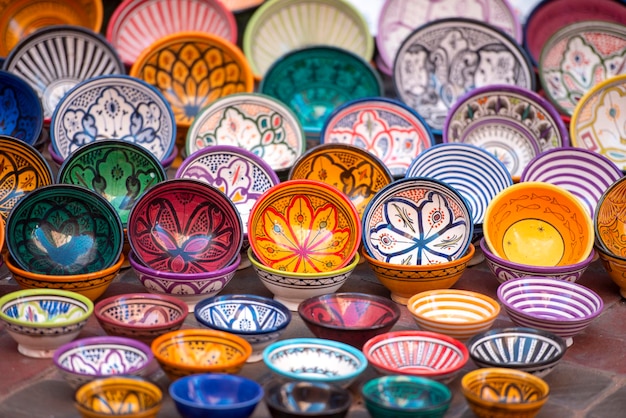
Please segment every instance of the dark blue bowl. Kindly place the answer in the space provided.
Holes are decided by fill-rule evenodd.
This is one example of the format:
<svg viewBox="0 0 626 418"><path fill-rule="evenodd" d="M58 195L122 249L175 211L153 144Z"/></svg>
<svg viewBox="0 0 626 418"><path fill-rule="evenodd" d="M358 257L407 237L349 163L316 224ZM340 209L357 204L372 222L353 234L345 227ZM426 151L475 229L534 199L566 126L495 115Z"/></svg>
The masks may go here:
<svg viewBox="0 0 626 418"><path fill-rule="evenodd" d="M38 140L43 128L44 118L43 108L40 100L34 89L25 81L21 78L11 73L4 71L0 71L0 134L13 137L32 145Z"/></svg>

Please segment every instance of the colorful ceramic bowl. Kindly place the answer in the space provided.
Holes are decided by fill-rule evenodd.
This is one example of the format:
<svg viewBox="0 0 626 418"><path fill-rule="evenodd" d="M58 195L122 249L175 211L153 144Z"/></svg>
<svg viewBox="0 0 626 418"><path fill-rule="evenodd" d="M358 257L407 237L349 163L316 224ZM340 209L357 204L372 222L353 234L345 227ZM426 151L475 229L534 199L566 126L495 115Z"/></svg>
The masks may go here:
<svg viewBox="0 0 626 418"><path fill-rule="evenodd" d="M138 144L145 148L161 161L170 156L174 146L176 134L176 127L173 113L166 100L158 90L139 79L123 75L111 75L92 78L78 84L64 95L53 112L50 128L50 137L55 153L64 160L82 145L104 139L117 139Z"/></svg>
<svg viewBox="0 0 626 418"><path fill-rule="evenodd" d="M128 293L102 299L95 304L94 314L101 327L108 335L132 338L148 344L155 338L167 332L177 330L181 327L187 316L188 310L187 304L173 296L145 293Z"/></svg>
<svg viewBox="0 0 626 418"><path fill-rule="evenodd" d="M319 135L327 118L336 108L353 99L384 95L381 79L367 61L347 50L328 46L312 46L286 53L273 63L266 71L258 90L283 102L295 112L306 134L314 137ZM292 0L273 0L267 3L281 4L286 1L296 3ZM311 1L328 3L330 0L311 0ZM335 5L340 2L332 1Z"/></svg>
<svg viewBox="0 0 626 418"><path fill-rule="evenodd" d="M626 258L626 177L622 177L611 185L601 196L596 209L594 227L596 238L599 244L603 249L612 254L622 258Z"/></svg>
<svg viewBox="0 0 626 418"><path fill-rule="evenodd" d="M384 98L369 97L350 101L334 110L327 118L320 135L320 142L327 144L344 144L356 146L376 156L388 169L395 176L403 176L414 158L433 145L435 141L430 129L421 117L412 109L400 102Z"/></svg>
<svg viewBox="0 0 626 418"><path fill-rule="evenodd" d="M106 34L107 38L119 53L126 65L132 66L144 50L153 43L171 34L187 31L196 31L216 35L233 43L237 42L237 27L235 19L232 13L221 1L211 0L187 0L183 1L165 0L126 0L117 6L113 14L108 22Z"/></svg>
<svg viewBox="0 0 626 418"><path fill-rule="evenodd" d="M271 416L275 418L296 418L300 417L331 418L342 418L346 416L351 406L353 398L349 390L340 387L336 385L317 382L296 381L284 382L279 380L273 382L266 387L264 400Z"/></svg>
<svg viewBox="0 0 626 418"><path fill-rule="evenodd" d="M202 149L218 145L233 146L249 151L265 161L273 170L285 170L292 166L298 157L304 152L306 145L305 136L299 121L291 109L281 102L269 96L258 93L239 93L220 98L199 111L195 117L187 133L185 150L189 156Z"/></svg>
<svg viewBox="0 0 626 418"><path fill-rule="evenodd" d="M248 357L247 362L256 362L262 360L263 349L279 338L291 321L291 314L288 308L276 301L260 296L249 294L240 294L238 295L226 295L208 298L201 301L196 307L194 313L196 320L201 324L209 328L234 334L248 341L252 347L253 353Z"/></svg>
<svg viewBox="0 0 626 418"><path fill-rule="evenodd" d="M188 329L166 333L154 340L151 346L154 355L163 370L172 381L191 374L206 373L237 373L251 354L252 349L249 343L243 339L230 333L212 330Z"/></svg>
<svg viewBox="0 0 626 418"><path fill-rule="evenodd" d="M531 374L521 371L499 368L482 368L470 372L463 376L461 383L461 390L471 409L477 417L484 418L498 416L505 416L511 418L531 418L535 416L548 399L549 393L549 386L544 380Z"/></svg>
<svg viewBox="0 0 626 418"><path fill-rule="evenodd" d="M615 255L608 252L596 244L596 250L599 256L601 262L605 270L614 283L619 287L621 296L626 299L626 258L618 257Z"/></svg>
<svg viewBox="0 0 626 418"><path fill-rule="evenodd" d="M279 184L269 189L257 200L250 213L248 228L248 238L255 255L265 266L288 273L320 273L336 271L345 267L351 262L357 251L361 240L361 230L358 213L354 205L347 196L334 187L314 180L291 180Z"/></svg>
<svg viewBox="0 0 626 418"><path fill-rule="evenodd" d="M131 66L130 75L142 79L162 92L173 110L177 125L184 129L188 128L196 115L204 107L221 97L236 93L253 91L254 85L253 75L245 58L239 49L232 43L218 36L200 32L179 32L160 38L144 50Z"/></svg>
<svg viewBox="0 0 626 418"><path fill-rule="evenodd" d="M413 265L426 265L453 261L464 255L471 241L473 232L473 220L467 201L452 187L440 181L428 178L409 178L396 181L381 189L370 201L363 215L362 224L364 249L372 258L392 264Z"/></svg>
<svg viewBox="0 0 626 418"><path fill-rule="evenodd" d="M20 40L11 51L2 68L21 77L35 90L43 106L44 117L49 121L57 105L66 92L81 82L100 75L124 74L125 69L117 53L105 39L91 30L77 26L60 26L56 25L39 30Z"/></svg>
<svg viewBox="0 0 626 418"><path fill-rule="evenodd" d="M0 320L7 332L18 344L17 348L20 353L28 357L41 358L52 357L56 349L66 343L75 339L86 324L94 309L93 303L86 297L66 290L44 289L15 290L0 298Z"/></svg>
<svg viewBox="0 0 626 418"><path fill-rule="evenodd" d="M382 374L417 376L433 379L444 382L452 381L469 359L469 355L467 349L460 341L442 334L424 331L395 331L376 336L368 341L363 347L363 351L371 365Z"/></svg>
<svg viewBox="0 0 626 418"><path fill-rule="evenodd" d="M334 46L351 52L367 61L371 60L374 50L374 44L366 22L361 14L346 1L326 0L269 0L256 11L246 27L243 40L243 49L256 76L260 79L268 75L269 69L280 57L297 49L314 45Z"/></svg>
<svg viewBox="0 0 626 418"><path fill-rule="evenodd" d="M368 361L361 351L349 345L334 341L314 338L292 338L273 343L264 350L263 359L267 367L278 376L291 380L328 383L337 385L346 388L367 368Z"/></svg>
<svg viewBox="0 0 626 418"><path fill-rule="evenodd" d="M261 4L266 0L222 0L221 2L231 11L236 15L245 15L254 11Z"/></svg>
<svg viewBox="0 0 626 418"><path fill-rule="evenodd" d="M86 144L75 151L68 157L60 168L57 177L57 183L72 184L85 187L97 193L106 199L113 207L121 219L123 227L126 228L130 210L142 194L152 186L167 179L165 171L158 159L143 147L131 142L116 140L101 140Z"/></svg>
<svg viewBox="0 0 626 418"><path fill-rule="evenodd" d="M18 139L29 144L34 144L40 136L44 121L43 108L35 90L22 78L17 75L4 71L0 71L0 99L2 102L2 119L0 125L0 135L4 135Z"/></svg>
<svg viewBox="0 0 626 418"><path fill-rule="evenodd" d="M486 243L492 253L499 257L515 263L536 266L552 266L576 264L586 259L592 250L594 238L593 223L586 207L572 194L561 187L541 182L524 182L512 186L499 193L491 202L487 208L483 230Z"/></svg>
<svg viewBox="0 0 626 418"><path fill-rule="evenodd" d="M385 164L369 152L357 146L353 145L334 143L326 143L315 147L299 158L289 172L289 179L306 179L320 181L338 188L350 199L356 208L360 218L368 203L379 190L393 181L392 175Z"/></svg>

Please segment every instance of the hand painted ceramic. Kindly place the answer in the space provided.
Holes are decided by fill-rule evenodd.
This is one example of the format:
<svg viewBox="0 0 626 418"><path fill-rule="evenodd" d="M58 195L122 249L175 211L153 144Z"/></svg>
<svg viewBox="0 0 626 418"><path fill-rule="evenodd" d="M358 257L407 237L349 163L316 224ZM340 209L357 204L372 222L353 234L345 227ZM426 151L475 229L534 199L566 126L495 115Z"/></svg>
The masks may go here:
<svg viewBox="0 0 626 418"><path fill-rule="evenodd" d="M388 99L371 97L350 101L339 107L327 118L321 133L320 141L324 143L341 144L347 144L359 147L378 157L394 176L403 176L414 158L435 143L432 133L422 118L412 109L402 103Z"/></svg>
<svg viewBox="0 0 626 418"><path fill-rule="evenodd" d="M71 25L87 27L95 32L99 32L102 24L103 16L103 6L101 0L12 0L3 2L0 6L0 50L0 56L6 56L21 39L33 32L44 27L56 25Z"/></svg>
<svg viewBox="0 0 626 418"><path fill-rule="evenodd" d="M264 348L279 338L291 321L291 314L288 308L276 301L261 296L240 294L242 295L225 295L205 299L197 305L194 314L197 321L204 326L220 331L228 332L241 337L248 341L254 350L246 362L256 362L262 360L262 353Z"/></svg>
<svg viewBox="0 0 626 418"><path fill-rule="evenodd" d="M606 156L585 149L568 147L546 151L540 154L530 161L522 173L520 182L535 181L549 183L561 187L576 196L587 209L593 218L599 200L607 188L623 176L622 171Z"/></svg>
<svg viewBox="0 0 626 418"><path fill-rule="evenodd" d="M473 232L473 223L470 211L466 201L455 189L440 181L427 178L410 178L396 181L379 191L369 203L364 213L362 222L364 250L372 257L391 264L416 265L432 264L452 261L464 255L471 241Z"/></svg>
<svg viewBox="0 0 626 418"><path fill-rule="evenodd" d="M281 170L288 169L304 151L306 146L305 136L299 121L293 111L279 101L271 97L257 93L240 93L221 98L199 111L187 133L186 148L187 154L191 155L201 149L215 145L235 146L251 152L261 158L274 170Z"/></svg>
<svg viewBox="0 0 626 418"><path fill-rule="evenodd" d="M320 181L338 188L342 192L352 201L360 217L368 203L379 190L394 180L386 165L375 156L363 149L353 145L333 143L328 143L314 147L296 161L289 173L289 179L306 179Z"/></svg>
<svg viewBox="0 0 626 418"><path fill-rule="evenodd" d="M179 32L161 38L145 49L135 61L130 70L130 75L142 79L162 92L172 108L177 124L182 128L188 128L200 110L217 99L235 93L252 92L254 87L253 75L245 58L239 49L233 44L221 37L200 32Z"/></svg>
<svg viewBox="0 0 626 418"><path fill-rule="evenodd" d="M176 131L174 116L167 102L158 90L138 79L124 75L98 76L81 82L62 97L53 114L50 129L51 140L55 153L65 159L82 145L104 139L117 139L138 144L147 149L161 161L169 156L174 146Z"/></svg>
<svg viewBox="0 0 626 418"><path fill-rule="evenodd" d="M358 0L347 0L352 6L358 10L365 20L368 26L371 35L375 37L377 33L378 27L378 22L382 8L386 0L372 0L365 2Z"/></svg>
<svg viewBox="0 0 626 418"><path fill-rule="evenodd" d="M24 142L11 137L0 135L0 177L0 216L5 220L12 209L19 200L33 190L52 184L54 181L51 169L48 163L39 151Z"/></svg>
<svg viewBox="0 0 626 418"><path fill-rule="evenodd" d="M31 145L35 143L41 134L43 125L43 108L35 90L22 78L17 75L4 71L0 71L0 135L10 136Z"/></svg>
<svg viewBox="0 0 626 418"><path fill-rule="evenodd" d="M614 283L619 287L622 298L626 298L626 258L619 257L608 252L596 244L596 248L601 262L605 270Z"/></svg>
<svg viewBox="0 0 626 418"><path fill-rule="evenodd" d="M497 256L515 263L536 266L552 266L576 264L586 259L592 250L594 238L593 223L586 207L572 194L561 187L541 182L525 182L511 186L498 194L487 207L483 231L487 246Z"/></svg>
<svg viewBox="0 0 626 418"><path fill-rule="evenodd" d="M124 74L125 69L117 53L113 48L104 38L88 29L76 26L51 26L36 32L23 39L12 49L3 66L4 69L21 77L35 90L43 106L44 117L49 121L56 107L63 96L78 83L100 75Z"/></svg>
<svg viewBox="0 0 626 418"><path fill-rule="evenodd" d="M511 6L518 18L521 24L524 25L533 9L538 6L538 4L542 2L542 0L508 0L508 2Z"/></svg>
<svg viewBox="0 0 626 418"><path fill-rule="evenodd" d="M142 194L152 186L167 179L165 171L158 159L143 147L134 143L117 140L101 140L86 144L75 151L64 162L57 175L57 182L82 186L94 191L106 199L113 207L119 216L124 227L126 227L130 210Z"/></svg>
<svg viewBox="0 0 626 418"><path fill-rule="evenodd" d="M601 196L596 209L594 228L596 237L600 246L606 251L619 257L626 258L626 177L622 177L613 183Z"/></svg>
<svg viewBox="0 0 626 418"><path fill-rule="evenodd" d="M511 7L506 0L471 1L455 0L387 0L382 8L378 22L378 35L376 39L377 49L381 59L387 68L391 69L394 64L394 59L403 41L417 28L427 23L445 18L462 17L486 23L512 36L518 44L522 39L522 28Z"/></svg>
<svg viewBox="0 0 626 418"><path fill-rule="evenodd" d="M274 62L266 72L259 87L259 91L283 102L294 111L307 135L319 135L328 116L339 106L353 99L384 95L381 79L368 62L347 50L329 46L312 46L287 53ZM276 4L286 0L279 0L272 2Z"/></svg>
<svg viewBox="0 0 626 418"><path fill-rule="evenodd" d="M532 90L534 86L534 75L530 61L514 40L496 29L480 22L466 19L455 18L434 21L418 28L407 37L398 50L393 67L393 84L400 99L419 113L429 125L434 133L440 133L449 110L460 97L472 89L497 84L513 85Z"/></svg>
<svg viewBox="0 0 626 418"><path fill-rule="evenodd" d="M294 418L303 417L330 418L344 418L348 413L353 399L350 391L335 385L317 382L294 381L286 382L278 380L265 387L265 402L272 418Z"/></svg>
<svg viewBox="0 0 626 418"><path fill-rule="evenodd" d="M124 238L121 220L111 205L104 198L92 191L79 186L55 184L37 189L20 199L9 214L6 225L7 246L12 258L19 267L34 273L50 275L68 275L91 273L106 269L114 265L120 258Z"/></svg>
<svg viewBox="0 0 626 418"><path fill-rule="evenodd" d="M152 352L147 345L131 338L103 336L96 336L83 338L63 345L54 353L53 362L69 385L75 389L84 384L98 378L117 375L147 376L152 371L150 366L153 360Z"/></svg>
<svg viewBox="0 0 626 418"><path fill-rule="evenodd" d="M240 14L244 14L247 12L253 11L261 4L266 0L222 0L221 2L231 11L236 15Z"/></svg>
<svg viewBox="0 0 626 418"><path fill-rule="evenodd" d="M264 350L263 359L266 366L274 373L283 379L334 384L346 388L367 368L368 362L364 354L359 350L349 345L335 341L313 338L292 338L273 343Z"/></svg>
<svg viewBox="0 0 626 418"><path fill-rule="evenodd" d="M256 11L246 27L243 40L243 49L257 78L264 78L273 64L282 56L300 48L316 45L334 46L353 53L368 62L373 56L374 46L367 24L362 15L346 1L338 0L268 0Z"/></svg>
<svg viewBox="0 0 626 418"><path fill-rule="evenodd" d="M66 343L75 339L86 324L94 309L93 303L87 297L65 290L43 289L17 290L0 297L0 320L7 332L18 344L17 348L20 353L28 357L41 358L52 357L56 349Z"/></svg>
<svg viewBox="0 0 626 418"><path fill-rule="evenodd" d="M230 333L212 330L188 329L166 333L154 340L151 346L154 355L163 370L172 381L191 374L206 373L237 373L251 354L252 349L249 343L243 339Z"/></svg>
<svg viewBox="0 0 626 418"><path fill-rule="evenodd" d="M237 27L235 19L232 13L221 1L213 0L185 0L181 1L167 0L126 0L117 6L108 23L106 34L107 38L119 53L126 65L132 66L142 52L153 43L171 34L186 31L197 31L216 35L233 43L237 42Z"/></svg>

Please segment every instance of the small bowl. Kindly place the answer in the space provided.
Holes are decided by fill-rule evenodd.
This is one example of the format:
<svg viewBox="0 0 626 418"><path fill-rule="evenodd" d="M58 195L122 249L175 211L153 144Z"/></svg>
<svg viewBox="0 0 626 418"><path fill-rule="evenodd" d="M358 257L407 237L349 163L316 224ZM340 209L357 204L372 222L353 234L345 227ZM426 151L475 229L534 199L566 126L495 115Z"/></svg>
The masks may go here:
<svg viewBox="0 0 626 418"><path fill-rule="evenodd" d="M466 340L478 333L488 330L493 324L500 312L500 305L496 300L480 293L471 291L451 289L438 289L419 293L410 298L407 304L407 308L414 318L418 326L423 330L441 333L460 340Z"/></svg>
<svg viewBox="0 0 626 418"><path fill-rule="evenodd" d="M88 298L70 291L50 289L28 289L11 292L0 298L0 319L8 333L18 344L17 350L25 356L37 358L47 358L52 357L56 349L66 343L75 339L86 324L94 309L93 304Z"/></svg>
<svg viewBox="0 0 626 418"><path fill-rule="evenodd" d="M196 320L203 325L212 329L231 333L248 341L254 350L246 362L256 362L262 360L262 353L265 347L279 338L291 321L291 314L288 308L276 301L264 297L253 295L225 295L205 299L198 303L194 312Z"/></svg>
<svg viewBox="0 0 626 418"><path fill-rule="evenodd" d="M614 283L620 288L620 293L623 298L626 298L626 258L618 257L608 252L596 244L596 249L602 264L605 270Z"/></svg>
<svg viewBox="0 0 626 418"><path fill-rule="evenodd" d="M169 387L169 393L175 404L178 412L183 418L197 418L201 417L224 418L246 418L252 415L257 405L264 396L264 390L256 381L247 378L233 375L214 373L209 374L199 374L183 377L172 383Z"/></svg>
<svg viewBox="0 0 626 418"><path fill-rule="evenodd" d="M167 332L178 330L182 325L188 314L188 305L176 297L146 293L131 293L108 297L96 303L94 310L94 314L99 324L108 335L133 338L149 345L157 337Z"/></svg>
<svg viewBox="0 0 626 418"><path fill-rule="evenodd" d="M53 361L63 377L72 388L76 388L95 379L116 375L129 375L146 377L153 371L153 356L150 348L145 344L130 338L103 336L98 336L80 339L63 345L56 350L53 357Z"/></svg>
<svg viewBox="0 0 626 418"><path fill-rule="evenodd" d="M549 385L540 378L522 371L500 368L482 368L470 372L463 376L461 383L461 390L474 414L480 418L490 418L495 416L513 418L531 418L535 416L548 399L549 393Z"/></svg>
<svg viewBox="0 0 626 418"><path fill-rule="evenodd" d="M332 418L344 418L347 414L352 403L353 397L349 391L336 385L318 382L292 381L293 382L274 381L265 389L265 402L272 418L295 418L299 417Z"/></svg>
<svg viewBox="0 0 626 418"><path fill-rule="evenodd" d="M120 376L96 379L80 387L74 395L74 405L83 418L131 417L136 418L149 418L156 417L161 407L162 399L162 391L153 383L137 378Z"/></svg>
<svg viewBox="0 0 626 418"><path fill-rule="evenodd" d="M469 359L469 354L466 347L460 341L442 334L425 331L395 331L379 335L369 340L363 347L363 352L372 366L379 372L386 375L392 374L423 377L449 383L454 378Z"/></svg>
<svg viewBox="0 0 626 418"><path fill-rule="evenodd" d="M361 389L361 393L368 411L373 418L386 418L390 417L399 418L443 418L452 401L452 395L447 386L439 382L426 378L410 376L383 376L368 381Z"/></svg>
<svg viewBox="0 0 626 418"><path fill-rule="evenodd" d="M252 346L242 338L232 334L220 331L195 329L187 329L169 332L158 337L151 344L152 352L163 370L172 381L188 375L202 373L238 373L252 352Z"/></svg>
<svg viewBox="0 0 626 418"><path fill-rule="evenodd" d="M44 121L43 108L36 91L23 79L19 76L6 71L0 71L0 87L3 117L0 126L0 135L6 135L20 140L30 145L34 144L38 139L42 131Z"/></svg>
<svg viewBox="0 0 626 418"><path fill-rule="evenodd" d="M603 250L621 258L626 258L626 206L625 202L626 190L626 177L622 177L613 183L601 196L596 208L594 228L597 239L597 243Z"/></svg>
<svg viewBox="0 0 626 418"><path fill-rule="evenodd" d="M316 337L333 340L348 344L360 349L366 341L375 336L389 331L400 318L401 312L397 305L388 298L362 293L336 293L311 297L301 302L298 308L298 313L308 328Z"/></svg>
<svg viewBox="0 0 626 418"><path fill-rule="evenodd" d="M282 378L293 380L334 384L346 388L367 368L368 361L361 351L349 345L335 341L313 338L295 338L278 341L270 345L264 350L263 357L264 362L271 371Z"/></svg>

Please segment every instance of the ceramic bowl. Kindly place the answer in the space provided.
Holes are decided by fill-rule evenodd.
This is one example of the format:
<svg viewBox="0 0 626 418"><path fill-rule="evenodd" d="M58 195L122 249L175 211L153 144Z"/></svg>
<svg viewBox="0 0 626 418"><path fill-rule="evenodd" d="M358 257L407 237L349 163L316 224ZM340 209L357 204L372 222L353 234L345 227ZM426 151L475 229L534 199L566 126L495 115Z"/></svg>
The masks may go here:
<svg viewBox="0 0 626 418"><path fill-rule="evenodd" d="M162 399L162 391L153 383L140 379L123 376L112 377L96 379L79 388L74 395L74 405L83 418L129 417L140 418L149 418L156 417L161 407Z"/></svg>
<svg viewBox="0 0 626 418"><path fill-rule="evenodd" d="M605 190L600 199L596 208L594 228L598 243L605 251L622 258L626 258L626 177L622 177L613 183L610 187Z"/></svg>
<svg viewBox="0 0 626 418"><path fill-rule="evenodd" d="M561 187L541 182L525 182L513 185L496 195L487 207L483 231L486 243L492 253L499 257L515 263L537 266L552 266L577 264L586 259L592 250L594 238L593 223L586 207L572 194Z"/></svg>
<svg viewBox="0 0 626 418"><path fill-rule="evenodd" d="M596 244L596 250L599 256L599 258L605 270L614 283L619 287L621 296L626 299L626 258L618 257L608 252Z"/></svg>
<svg viewBox="0 0 626 418"><path fill-rule="evenodd" d="M0 125L0 135L4 135L16 138L31 145L35 143L40 136L43 126L43 108L35 90L23 79L17 75L4 71L0 71L0 98L2 101L2 122Z"/></svg>
<svg viewBox="0 0 626 418"><path fill-rule="evenodd" d="M313 338L295 338L278 341L270 345L264 350L263 357L264 362L271 371L283 379L334 384L346 388L367 368L368 361L361 351L349 345L335 341Z"/></svg>
<svg viewBox="0 0 626 418"><path fill-rule="evenodd" d="M220 98L199 111L195 117L187 133L185 148L189 156L202 149L214 146L234 146L251 152L267 163L272 169L277 171L289 169L304 152L306 145L305 135L298 119L292 110L281 102L269 96L258 93L239 93Z"/></svg>
<svg viewBox="0 0 626 418"><path fill-rule="evenodd" d="M497 294L499 299L512 322L519 326L530 327L551 332L565 339L568 346L572 344L572 337L584 330L603 310L603 301L600 296L593 291L579 284L539 277L524 277L502 283L498 288Z"/></svg>
<svg viewBox="0 0 626 418"><path fill-rule="evenodd" d="M252 415L257 405L264 396L264 390L256 381L247 378L233 375L213 373L182 377L171 384L169 388L169 393L173 400L180 415L184 418L197 418L203 416L209 416L213 418L246 418Z"/></svg>
<svg viewBox="0 0 626 418"><path fill-rule="evenodd" d="M52 357L55 350L60 346L76 338L93 312L94 305L88 298L70 291L51 289L28 289L11 292L0 298L0 320L7 332L18 344L17 348L20 353L28 357L41 358Z"/></svg>
<svg viewBox="0 0 626 418"><path fill-rule="evenodd" d="M393 416L399 418L417 418L421 417L436 418L443 418L452 401L452 395L447 386L439 382L426 378L410 376L384 376L367 381L361 389L366 408L373 418L385 418Z"/></svg>
<svg viewBox="0 0 626 418"><path fill-rule="evenodd" d="M442 334L423 331L395 331L376 336L368 341L363 347L363 352L372 366L379 372L386 375L403 375L423 377L445 382L452 381L469 359L469 355L467 349L460 341Z"/></svg>
<svg viewBox="0 0 626 418"><path fill-rule="evenodd" d="M131 338L104 336L96 336L84 338L65 344L57 349L54 354L53 362L69 385L76 388L94 379L116 375L130 375L147 377L152 371L153 356L149 347L145 344Z"/></svg>
<svg viewBox="0 0 626 418"><path fill-rule="evenodd" d="M193 274L214 272L231 264L238 256L242 246L244 231L241 219L234 204L223 192L212 186L200 181L188 179L174 179L159 183L140 196L128 215L128 237L130 245L137 259L146 266L158 271L181 274L189 273Z"/></svg>
<svg viewBox="0 0 626 418"><path fill-rule="evenodd" d="M326 143L314 147L296 161L289 173L289 179L306 179L324 182L337 188L350 199L361 218L368 203L378 191L393 181L392 175L385 164L375 156L366 150L354 145L334 143Z"/></svg>
<svg viewBox="0 0 626 418"><path fill-rule="evenodd" d="M515 369L531 373L539 377L545 377L557 364L565 354L567 347L564 339L552 333L531 328L517 327L511 327L491 330L477 334L466 343L471 358L479 368L498 367Z"/></svg>
<svg viewBox="0 0 626 418"><path fill-rule="evenodd" d="M247 362L254 362L261 361L263 349L279 338L291 321L291 314L288 308L276 301L263 297L250 294L240 294L238 295L226 295L213 297L202 300L196 307L194 313L196 320L201 324L209 328L234 334L248 341L252 347L253 353L248 357Z"/></svg>
<svg viewBox="0 0 626 418"><path fill-rule="evenodd" d="M464 256L456 260L430 265L405 265L388 263L375 259L364 253L363 256L377 278L391 293L391 299L400 304L406 305L410 297L420 292L437 289L446 289L452 287L464 273L470 261L475 255L475 246L471 243Z"/></svg>
<svg viewBox="0 0 626 418"><path fill-rule="evenodd" d="M167 376L173 381L188 375L202 373L238 373L252 352L252 348L246 340L235 335L221 331L196 329L187 329L167 333L160 336L153 341L151 346L154 356Z"/></svg>
<svg viewBox="0 0 626 418"><path fill-rule="evenodd" d="M391 264L414 265L425 265L449 262L462 257L466 252L473 236L473 219L467 202L455 189L443 182L429 178L407 178L392 183L380 190L370 201L363 215L362 221L364 250L371 257Z"/></svg>
<svg viewBox="0 0 626 418"><path fill-rule="evenodd" d="M77 26L62 26L57 25L41 29L20 40L11 50L2 68L21 77L35 90L43 106L44 117L49 121L57 105L66 92L79 83L86 80L100 75L123 74L125 70L116 50L102 37L89 29Z"/></svg>
<svg viewBox="0 0 626 418"><path fill-rule="evenodd" d="M267 267L287 273L327 273L341 269L350 263L358 250L361 238L361 230L358 213L354 205L347 196L334 187L321 182L306 180L292 180L281 183L269 189L257 200L250 213L248 228L248 238L252 249L257 258Z"/></svg>
<svg viewBox="0 0 626 418"><path fill-rule="evenodd" d="M104 139L117 139L138 144L145 148L161 161L170 156L174 147L176 132L175 120L172 111L164 97L158 90L139 79L123 75L110 75L91 78L80 83L66 93L59 102L53 113L50 126L50 136L54 151L64 160L82 145Z"/></svg>
<svg viewBox="0 0 626 418"><path fill-rule="evenodd" d="M265 402L272 418L291 418L304 417L327 418L345 418L352 403L353 397L349 391L336 385L318 382L294 381L274 381L265 388Z"/></svg>
<svg viewBox="0 0 626 418"><path fill-rule="evenodd" d="M126 0L117 6L108 23L106 33L107 38L119 53L126 65L131 67L145 49L155 42L171 34L186 31L197 31L216 35L233 43L237 42L237 25L232 12L220 1L211 0L207 1L192 0L188 1L160 0Z"/></svg>
<svg viewBox="0 0 626 418"><path fill-rule="evenodd" d="M94 314L101 327L108 335L132 338L148 344L157 337L167 332L178 330L182 325L188 314L188 307L184 302L175 297L170 296L145 293L128 293L102 299L95 304Z"/></svg>
<svg viewBox="0 0 626 418"><path fill-rule="evenodd" d="M243 49L255 75L260 79L268 75L271 67L278 59L294 50L312 45L321 45L339 47L367 61L372 60L374 45L367 23L361 14L347 2L328 0L270 0L258 8L244 30Z"/></svg>
<svg viewBox="0 0 626 418"><path fill-rule="evenodd" d="M360 349L366 341L375 336L389 331L400 318L401 312L397 305L388 298L362 293L336 293L311 297L301 302L298 308L298 313L307 327L316 337L338 341L348 344Z"/></svg>
<svg viewBox="0 0 626 418"><path fill-rule="evenodd" d="M142 264L137 258L135 254L131 251L129 254L129 262L135 273L138 279L148 292L157 294L170 295L175 297L183 301L187 304L189 312L193 312L197 303L203 299L217 295L230 281L234 276L241 261L241 256L238 254L233 262L224 268L209 272L193 273L187 273L183 274L166 271L156 270Z"/></svg>
<svg viewBox="0 0 626 418"><path fill-rule="evenodd" d="M254 270L264 286L274 295L274 299L286 306L292 311L297 311L300 303L310 297L327 294L331 294L338 290L347 280L359 263L360 258L358 252L350 263L345 267L334 271L315 273L293 273L271 268L263 264L254 254L251 247L249 248L247 254Z"/></svg>
<svg viewBox="0 0 626 418"><path fill-rule="evenodd" d="M200 32L178 32L161 38L147 47L135 61L130 70L130 75L142 79L162 92L173 110L177 124L183 131L188 129L197 113L204 107L221 97L236 93L253 92L254 82L252 72L244 56L236 45L216 35Z"/></svg>
<svg viewBox="0 0 626 418"><path fill-rule="evenodd" d="M258 90L283 102L295 112L306 134L318 138L325 121L334 109L351 100L360 98L384 95L381 79L368 62L348 50L326 46L312 46L286 53L277 60L267 69ZM273 0L273 4L281 4L286 0ZM325 2L329 0L317 0Z"/></svg>
<svg viewBox="0 0 626 418"><path fill-rule="evenodd" d="M70 155L61 166L57 175L57 183L72 184L85 187L104 197L113 207L121 219L123 227L126 228L130 210L142 194L152 186L167 179L165 171L158 159L143 147L134 143L117 140L101 140L83 145Z"/></svg>

